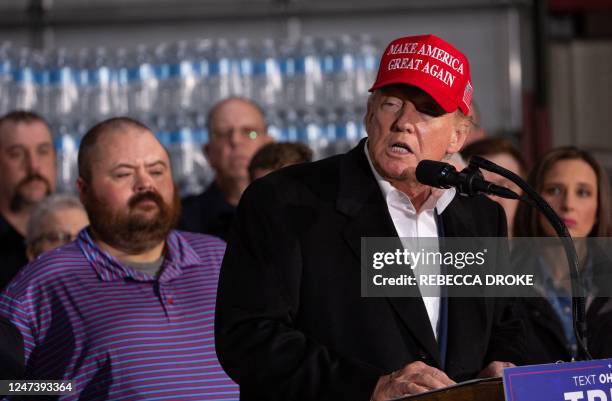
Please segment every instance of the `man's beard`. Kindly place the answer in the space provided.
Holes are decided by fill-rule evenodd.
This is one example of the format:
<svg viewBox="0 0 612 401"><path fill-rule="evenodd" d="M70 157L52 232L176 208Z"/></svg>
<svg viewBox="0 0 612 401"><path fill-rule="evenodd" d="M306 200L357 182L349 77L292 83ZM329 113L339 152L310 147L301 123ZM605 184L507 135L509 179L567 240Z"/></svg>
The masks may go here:
<svg viewBox="0 0 612 401"><path fill-rule="evenodd" d="M117 249L130 254L138 254L153 248L165 240L170 231L176 226L180 213L180 198L175 187L172 205L168 205L157 192L145 192L134 195L128 200L127 213L113 212L91 192L83 199L85 208L90 220L90 225L96 238ZM133 213L140 202L148 199L155 203L158 211L155 215L147 217Z"/></svg>
<svg viewBox="0 0 612 401"><path fill-rule="evenodd" d="M13 194L10 200L9 207L12 212L16 213L35 205L43 199L36 200L32 200L25 197L22 193L24 187L31 182L38 180L44 183L46 187L45 196L50 195L51 191L51 186L48 180L44 177L38 174L31 174L26 177L19 182L16 186Z"/></svg>

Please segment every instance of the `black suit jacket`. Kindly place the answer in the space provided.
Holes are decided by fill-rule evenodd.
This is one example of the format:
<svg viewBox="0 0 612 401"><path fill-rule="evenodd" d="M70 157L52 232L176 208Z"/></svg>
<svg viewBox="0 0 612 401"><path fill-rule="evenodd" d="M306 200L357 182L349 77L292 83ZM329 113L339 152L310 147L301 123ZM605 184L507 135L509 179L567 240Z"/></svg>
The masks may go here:
<svg viewBox="0 0 612 401"><path fill-rule="evenodd" d="M369 400L379 377L416 360L440 367L438 347L422 300L417 298L362 298L360 294L360 237L397 237L396 232L385 202L365 157L362 143L349 153L313 163L289 167L253 183L243 195L221 270L216 313L216 344L218 357L225 370L241 387L241 400ZM472 378L489 362L496 359L520 362L522 326L506 303L491 299L451 299L449 303L448 338L446 372L457 381ZM456 197L441 216L447 236L504 236L506 228L503 210L496 204L483 197L470 200Z"/></svg>

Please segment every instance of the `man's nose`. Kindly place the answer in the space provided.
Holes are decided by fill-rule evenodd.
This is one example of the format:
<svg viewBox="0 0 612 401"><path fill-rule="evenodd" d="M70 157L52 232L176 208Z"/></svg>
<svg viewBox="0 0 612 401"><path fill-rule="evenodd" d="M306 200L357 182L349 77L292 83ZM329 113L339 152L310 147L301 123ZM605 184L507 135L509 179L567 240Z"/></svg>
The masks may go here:
<svg viewBox="0 0 612 401"><path fill-rule="evenodd" d="M137 171L135 175L134 190L137 192L144 192L151 191L154 187L154 180L148 172L144 171Z"/></svg>
<svg viewBox="0 0 612 401"><path fill-rule="evenodd" d="M414 133L416 124L419 120L419 116L418 112L415 107L412 103L407 101L404 104L398 114L397 118L395 122L395 126L398 131L405 132Z"/></svg>

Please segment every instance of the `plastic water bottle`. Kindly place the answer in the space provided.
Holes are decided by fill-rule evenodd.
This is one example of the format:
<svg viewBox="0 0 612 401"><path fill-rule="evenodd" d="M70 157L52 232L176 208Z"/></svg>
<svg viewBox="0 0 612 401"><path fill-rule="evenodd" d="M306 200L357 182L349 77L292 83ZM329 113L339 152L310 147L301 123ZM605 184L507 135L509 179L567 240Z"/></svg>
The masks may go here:
<svg viewBox="0 0 612 401"><path fill-rule="evenodd" d="M280 104L282 92L282 80L280 60L278 56L274 40L270 39L265 39L261 45L261 50L257 56L254 71L254 98L259 104L265 107L274 107Z"/></svg>
<svg viewBox="0 0 612 401"><path fill-rule="evenodd" d="M296 104L300 95L297 68L297 46L295 42L291 41L283 41L280 46L280 65L283 85L282 92L284 101L290 104Z"/></svg>
<svg viewBox="0 0 612 401"><path fill-rule="evenodd" d="M338 153L335 147L336 142L338 138L337 132L338 124L338 115L334 108L329 108L323 111L322 120L323 134L327 140L327 146L321 150L321 157L327 157Z"/></svg>
<svg viewBox="0 0 612 401"><path fill-rule="evenodd" d="M105 119L113 113L113 96L112 89L113 71L111 61L105 47L98 47L89 63L88 73L89 75L88 82L90 86L91 104L91 115L99 119Z"/></svg>
<svg viewBox="0 0 612 401"><path fill-rule="evenodd" d="M300 132L299 140L304 143L310 146L313 151L313 159L316 160L320 159L328 145L327 137L324 134L323 123L320 117L314 108L311 107L306 110L303 117Z"/></svg>
<svg viewBox="0 0 612 401"><path fill-rule="evenodd" d="M9 104L12 79L11 75L13 59L12 58L12 47L10 42L5 42L0 45L0 115L5 115L9 110Z"/></svg>
<svg viewBox="0 0 612 401"><path fill-rule="evenodd" d="M35 63L34 56L30 50L26 48L21 48L18 52L16 63L13 64L12 73L12 84L10 109L31 110L35 110L38 102L38 93L37 89Z"/></svg>
<svg viewBox="0 0 612 401"><path fill-rule="evenodd" d="M128 73L129 95L128 102L130 115L141 115L151 113L159 107L158 100L159 82L155 73L154 69L152 52L145 45L139 45L133 55L128 57Z"/></svg>
<svg viewBox="0 0 612 401"><path fill-rule="evenodd" d="M355 62L355 48L354 43L351 37L347 35L343 35L340 40L339 45L338 52L339 67L336 71L335 83L336 82L338 105L353 105L355 96L356 67Z"/></svg>
<svg viewBox="0 0 612 401"><path fill-rule="evenodd" d="M187 41L180 41L169 47L169 67L168 88L170 93L169 97L170 101L166 110L176 114L180 111L191 111L195 110L196 89L198 85L199 77L199 73L196 68L195 57L195 53Z"/></svg>
<svg viewBox="0 0 612 401"><path fill-rule="evenodd" d="M203 152L204 146L208 141L208 129L206 123L206 115L202 113L196 113L194 117L194 150L192 155L195 165L195 175L197 176L202 188L207 188L213 180L215 174Z"/></svg>
<svg viewBox="0 0 612 401"><path fill-rule="evenodd" d="M215 42L213 57L210 63L210 92L210 103L213 104L231 95L232 91L232 83L231 52L227 39L220 38Z"/></svg>
<svg viewBox="0 0 612 401"><path fill-rule="evenodd" d="M253 99L253 82L254 68L253 55L251 51L250 43L248 39L243 38L236 41L236 52L232 62L232 94L249 99Z"/></svg>
<svg viewBox="0 0 612 401"><path fill-rule="evenodd" d="M170 119L170 141L168 149L170 154L173 170L174 179L179 189L181 196L185 196L202 192L204 188L199 178L196 174L196 162L197 154L202 154L196 142L194 124L186 115L182 113Z"/></svg>
<svg viewBox="0 0 612 401"><path fill-rule="evenodd" d="M363 132L361 126L361 117L356 115L353 107L346 107L340 111L336 126L336 140L333 149L334 153L342 153L346 152L355 146L361 138Z"/></svg>
<svg viewBox="0 0 612 401"><path fill-rule="evenodd" d="M196 109L203 110L209 109L212 105L210 82L211 78L211 63L213 47L213 42L208 39L198 40L195 45L194 66L196 73L199 78L195 92L194 104Z"/></svg>
<svg viewBox="0 0 612 401"><path fill-rule="evenodd" d="M80 143L80 134L77 130L77 128L72 120L64 119L60 119L51 123L53 135L54 146L56 151L57 165L57 191L63 193L76 193L75 181L78 175L78 168L77 164L78 150Z"/></svg>
<svg viewBox="0 0 612 401"><path fill-rule="evenodd" d="M129 112L129 79L128 64L129 52L124 48L119 48L116 52L115 57L113 77L114 78L112 82L113 88L112 92L113 96L112 102L113 106L114 114L119 115L127 115Z"/></svg>
<svg viewBox="0 0 612 401"><path fill-rule="evenodd" d="M340 68L340 61L338 57L338 51L336 41L330 38L323 40L320 59L322 75L322 99L323 103L333 108L338 102L338 97L336 84L337 72Z"/></svg>
<svg viewBox="0 0 612 401"><path fill-rule="evenodd" d="M322 89L322 80L321 65L314 38L307 36L302 39L299 52L296 61L296 73L298 80L297 88L298 96L298 107L305 109L316 104L321 97Z"/></svg>
<svg viewBox="0 0 612 401"><path fill-rule="evenodd" d="M281 137L282 141L296 142L300 140L304 135L300 135L300 126L299 117L297 111L292 108L284 110L283 117L282 131Z"/></svg>
<svg viewBox="0 0 612 401"><path fill-rule="evenodd" d="M268 126L268 134L276 141L283 141L283 121L279 109L275 107L266 107L265 112L266 119Z"/></svg>
<svg viewBox="0 0 612 401"><path fill-rule="evenodd" d="M170 77L170 70L169 45L165 43L162 43L155 47L154 56L154 70L156 78L159 84L158 97L158 103L155 107L160 108L166 111L173 111L174 107L173 103L173 86Z"/></svg>
<svg viewBox="0 0 612 401"><path fill-rule="evenodd" d="M366 34L362 34L359 39L359 43L357 47L356 56L355 87L355 100L358 106L360 104L364 104L368 94L368 89L373 85L377 72L379 60L379 56L376 44L371 36Z"/></svg>
<svg viewBox="0 0 612 401"><path fill-rule="evenodd" d="M65 48L59 48L48 55L47 63L48 79L43 79L42 86L43 94L42 98L44 114L62 119L70 118L77 112L78 96L78 84L77 75L74 58Z"/></svg>

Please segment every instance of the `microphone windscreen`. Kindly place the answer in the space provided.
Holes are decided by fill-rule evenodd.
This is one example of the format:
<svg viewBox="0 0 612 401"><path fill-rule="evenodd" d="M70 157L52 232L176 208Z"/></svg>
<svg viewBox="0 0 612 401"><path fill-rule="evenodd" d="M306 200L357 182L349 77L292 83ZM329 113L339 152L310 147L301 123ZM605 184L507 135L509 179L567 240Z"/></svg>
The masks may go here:
<svg viewBox="0 0 612 401"><path fill-rule="evenodd" d="M426 185L441 188L449 188L449 183L447 179L451 174L456 173L455 168L450 164L438 161L428 160L421 160L417 166L416 171L416 177L419 182Z"/></svg>

